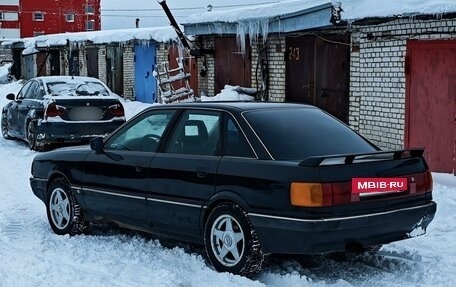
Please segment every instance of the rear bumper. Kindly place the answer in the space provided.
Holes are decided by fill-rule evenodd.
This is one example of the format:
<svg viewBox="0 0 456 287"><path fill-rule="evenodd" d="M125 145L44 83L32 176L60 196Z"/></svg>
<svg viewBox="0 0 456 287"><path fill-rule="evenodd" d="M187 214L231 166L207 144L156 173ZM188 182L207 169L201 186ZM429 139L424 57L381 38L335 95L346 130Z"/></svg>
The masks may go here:
<svg viewBox="0 0 456 287"><path fill-rule="evenodd" d="M250 213L249 217L259 237L264 253L295 254L315 254L347 250L347 246L354 244L366 247L384 244L424 234L427 227L432 220L436 211L436 202L431 202L421 205L378 213L347 217L312 220L274 216L263 214Z"/></svg>
<svg viewBox="0 0 456 287"><path fill-rule="evenodd" d="M79 122L75 123L63 122L42 122L36 127L37 131L37 140L40 142L52 143L53 142L59 142L88 141L93 138L107 135L124 123L126 121L120 120L116 120L109 122Z"/></svg>

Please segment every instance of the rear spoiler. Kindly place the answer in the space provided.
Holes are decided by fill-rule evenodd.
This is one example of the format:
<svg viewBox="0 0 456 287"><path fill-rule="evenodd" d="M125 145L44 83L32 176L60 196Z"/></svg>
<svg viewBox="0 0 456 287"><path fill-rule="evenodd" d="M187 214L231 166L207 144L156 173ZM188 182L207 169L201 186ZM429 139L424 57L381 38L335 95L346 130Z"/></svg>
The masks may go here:
<svg viewBox="0 0 456 287"><path fill-rule="evenodd" d="M387 151L379 151L370 153L350 154L339 154L331 155L315 156L309 157L300 162L298 166L307 167L315 167L320 166L348 164L360 163L376 161L393 160L408 158L421 157L424 152L424 148L414 148L412 149L407 149Z"/></svg>

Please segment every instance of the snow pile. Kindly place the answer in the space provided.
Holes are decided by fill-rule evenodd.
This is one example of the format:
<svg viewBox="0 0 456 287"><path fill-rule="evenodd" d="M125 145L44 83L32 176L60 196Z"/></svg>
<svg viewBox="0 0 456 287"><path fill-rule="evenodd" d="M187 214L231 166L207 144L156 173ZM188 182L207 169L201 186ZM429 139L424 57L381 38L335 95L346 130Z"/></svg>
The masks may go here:
<svg viewBox="0 0 456 287"><path fill-rule="evenodd" d="M225 85L223 90L218 94L212 97L208 97L203 95L201 97L201 101L203 102L220 101L253 101L256 99L252 96L248 94L252 94L256 93L256 90L251 88L244 88L239 86L235 86Z"/></svg>
<svg viewBox="0 0 456 287"><path fill-rule="evenodd" d="M1 66L0 67L0 84L8 83L10 80L10 70L12 66L12 63L8 63Z"/></svg>

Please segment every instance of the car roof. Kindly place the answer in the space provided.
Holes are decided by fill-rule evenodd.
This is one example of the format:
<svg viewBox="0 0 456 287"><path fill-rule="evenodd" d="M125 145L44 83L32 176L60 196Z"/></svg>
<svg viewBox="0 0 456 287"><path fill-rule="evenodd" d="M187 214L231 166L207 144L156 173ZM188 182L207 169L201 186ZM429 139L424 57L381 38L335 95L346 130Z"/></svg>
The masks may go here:
<svg viewBox="0 0 456 287"><path fill-rule="evenodd" d="M315 109L316 107L310 105L302 104L289 103L267 102L241 102L227 101L225 102L194 102L165 105L168 108L178 107L181 108L209 108L231 110L244 111L272 109L287 108L304 108ZM156 108L165 107L162 105L158 105L151 107L151 109Z"/></svg>

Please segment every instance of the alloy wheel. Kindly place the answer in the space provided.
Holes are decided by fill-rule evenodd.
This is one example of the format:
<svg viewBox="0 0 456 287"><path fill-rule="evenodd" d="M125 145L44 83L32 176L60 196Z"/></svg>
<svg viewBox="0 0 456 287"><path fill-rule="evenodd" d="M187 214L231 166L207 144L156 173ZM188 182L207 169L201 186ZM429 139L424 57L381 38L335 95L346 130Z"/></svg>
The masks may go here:
<svg viewBox="0 0 456 287"><path fill-rule="evenodd" d="M242 259L245 248L245 236L240 224L235 218L227 214L223 214L215 220L211 228L211 247L216 259L225 266L230 267L235 266Z"/></svg>
<svg viewBox="0 0 456 287"><path fill-rule="evenodd" d="M49 208L50 210L50 216L54 224L57 228L62 230L66 228L70 222L70 209L71 205L68 197L62 188L55 188L52 192L50 196L50 204Z"/></svg>

